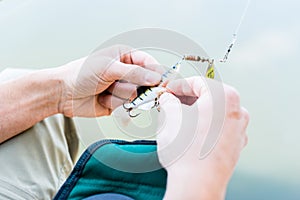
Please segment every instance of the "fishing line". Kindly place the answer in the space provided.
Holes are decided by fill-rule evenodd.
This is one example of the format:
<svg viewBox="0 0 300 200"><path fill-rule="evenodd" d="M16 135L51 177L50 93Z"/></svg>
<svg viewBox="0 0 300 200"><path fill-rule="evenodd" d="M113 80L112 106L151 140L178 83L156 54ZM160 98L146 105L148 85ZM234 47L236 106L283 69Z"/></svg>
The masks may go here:
<svg viewBox="0 0 300 200"><path fill-rule="evenodd" d="M225 63L227 61L229 54L231 51L231 50L235 43L237 38L237 35L244 19L247 13L251 0L248 0L241 17L238 25L236 28L234 34L233 32L233 37L231 42L227 50L227 51L224 56L223 59L220 60L220 62Z"/></svg>

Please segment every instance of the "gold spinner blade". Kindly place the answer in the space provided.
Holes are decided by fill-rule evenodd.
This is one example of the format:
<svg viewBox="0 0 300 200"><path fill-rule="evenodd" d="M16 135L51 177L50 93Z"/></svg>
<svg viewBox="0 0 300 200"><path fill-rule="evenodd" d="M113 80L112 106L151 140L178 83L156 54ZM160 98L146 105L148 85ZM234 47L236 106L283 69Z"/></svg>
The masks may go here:
<svg viewBox="0 0 300 200"><path fill-rule="evenodd" d="M204 75L208 78L214 79L215 75L214 64L214 60L211 61L213 62L210 62L208 66L206 71L206 75Z"/></svg>

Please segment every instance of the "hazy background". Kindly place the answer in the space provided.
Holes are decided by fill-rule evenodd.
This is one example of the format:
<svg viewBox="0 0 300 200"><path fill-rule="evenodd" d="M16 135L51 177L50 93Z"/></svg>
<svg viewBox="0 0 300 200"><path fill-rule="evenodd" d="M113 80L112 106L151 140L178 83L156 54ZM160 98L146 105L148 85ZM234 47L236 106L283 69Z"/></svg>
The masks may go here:
<svg viewBox="0 0 300 200"><path fill-rule="evenodd" d="M227 199L296 199L300 199L300 134L299 127L300 95L298 75L300 71L298 60L300 53L300 2L296 0L252 0L247 14L241 27L236 44L231 53L227 63L217 65L224 81L234 86L239 90L243 105L250 111L251 121L248 129L249 143L243 153L235 174L230 184ZM1 0L0 5L0 71L7 67L35 69L58 66L70 61L88 54L104 41L120 33L134 29L148 27L167 28L181 33L191 38L203 47L210 56L216 58L221 58L224 54L248 0L174 0L170 1L162 0L143 1L139 0L126 0L122 1L112 0L66 0L62 1L54 0L50 1L34 0ZM98 120L78 119L80 132L84 135L82 141L83 147L98 139L97 133L100 129L113 137L122 137L111 124L112 120L108 118Z"/></svg>

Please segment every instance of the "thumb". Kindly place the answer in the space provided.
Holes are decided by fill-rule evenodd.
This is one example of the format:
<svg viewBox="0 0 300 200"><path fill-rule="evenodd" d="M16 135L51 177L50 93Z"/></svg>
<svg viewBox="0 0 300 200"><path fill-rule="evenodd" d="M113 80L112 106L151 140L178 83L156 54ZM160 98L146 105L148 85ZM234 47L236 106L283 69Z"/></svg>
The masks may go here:
<svg viewBox="0 0 300 200"><path fill-rule="evenodd" d="M189 106L181 104L179 99L173 95L169 93L164 93L160 99L160 103L162 111L158 116L160 127L160 129L157 133L157 147L159 158L160 163L165 167L170 166L184 155L186 151L190 148L193 142L197 136L197 130L198 115L198 111L197 106Z"/></svg>
<svg viewBox="0 0 300 200"><path fill-rule="evenodd" d="M158 148L164 148L174 140L179 132L182 118L182 109L181 104L179 99L173 95L169 93L165 93L161 95L160 100L160 105L161 111L158 117L158 127L161 127L158 131L157 140L158 144Z"/></svg>

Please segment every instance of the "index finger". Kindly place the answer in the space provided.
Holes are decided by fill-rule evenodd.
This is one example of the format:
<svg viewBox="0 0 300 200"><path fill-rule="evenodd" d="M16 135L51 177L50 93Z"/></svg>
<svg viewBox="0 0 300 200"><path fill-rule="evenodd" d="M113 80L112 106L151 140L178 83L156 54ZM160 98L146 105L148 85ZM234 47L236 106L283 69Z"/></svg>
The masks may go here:
<svg viewBox="0 0 300 200"><path fill-rule="evenodd" d="M101 57L105 56L116 60L126 64L131 64L138 65L142 67L150 70L155 71L161 74L164 72L164 69L160 66L158 61L152 56L146 52L135 49L132 47L127 45L123 45L117 44L119 45L110 46L110 47L99 50L93 53L96 57L100 56Z"/></svg>
<svg viewBox="0 0 300 200"><path fill-rule="evenodd" d="M111 82L117 80L123 80L139 85L147 85L151 86L155 85L159 83L161 79L161 75L158 73L133 64L125 64L121 62L117 61L114 61L108 68L105 72L105 76Z"/></svg>
<svg viewBox="0 0 300 200"><path fill-rule="evenodd" d="M130 51L128 51L128 48L120 48L120 62L122 62L126 64L132 64L141 66L152 71L154 71L162 74L164 71L164 69L154 57L147 53L146 52L135 49L130 49Z"/></svg>

